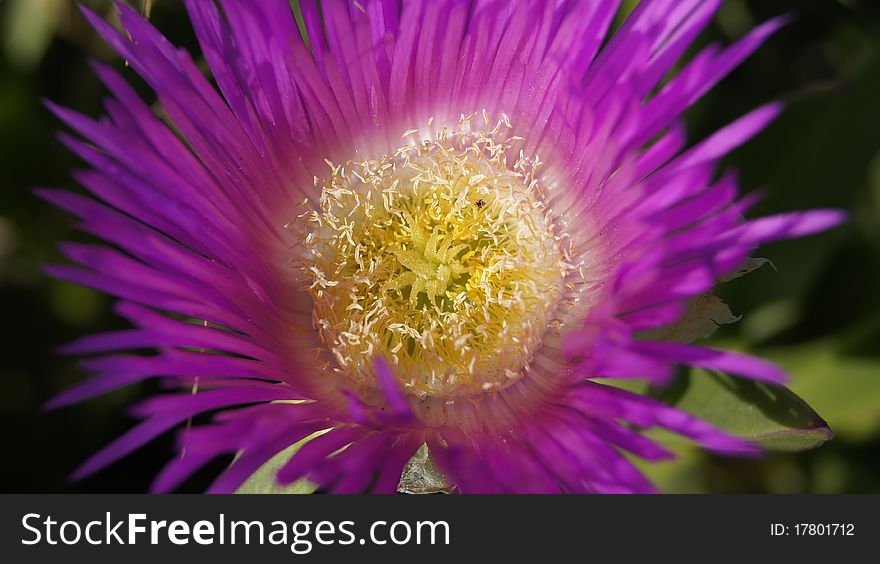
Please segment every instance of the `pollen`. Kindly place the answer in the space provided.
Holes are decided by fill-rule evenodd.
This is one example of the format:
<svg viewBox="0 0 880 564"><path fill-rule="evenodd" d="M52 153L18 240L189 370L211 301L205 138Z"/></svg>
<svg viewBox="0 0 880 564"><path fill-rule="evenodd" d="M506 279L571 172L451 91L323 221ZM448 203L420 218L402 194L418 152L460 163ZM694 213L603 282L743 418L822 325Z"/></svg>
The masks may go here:
<svg viewBox="0 0 880 564"><path fill-rule="evenodd" d="M314 328L336 362L335 371L359 385L372 383L372 358L380 355L391 363L402 386L415 395L453 398L478 394L510 385L521 377L554 320L553 316L563 292L565 277L573 267L564 258L554 215L544 200L546 192L539 175L540 161L515 149L520 139L508 136L511 126L506 115L491 130L486 112L461 118L456 127L441 128L427 137L408 129L401 138L405 145L377 159L338 165L328 162L328 176L314 181L321 194L318 202L302 204L305 208L294 223L301 241L294 265L301 277L302 287L312 298Z"/></svg>

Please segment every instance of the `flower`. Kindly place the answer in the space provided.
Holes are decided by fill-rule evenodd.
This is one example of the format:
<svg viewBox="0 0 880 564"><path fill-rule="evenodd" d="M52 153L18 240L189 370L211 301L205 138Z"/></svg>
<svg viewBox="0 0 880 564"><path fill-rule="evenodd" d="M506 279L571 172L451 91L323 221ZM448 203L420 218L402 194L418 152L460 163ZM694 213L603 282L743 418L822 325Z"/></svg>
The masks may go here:
<svg viewBox="0 0 880 564"><path fill-rule="evenodd" d="M770 363L736 353L644 338L647 332L676 323L691 300L740 267L758 244L826 229L843 219L837 211L823 210L744 220L751 198L738 199L735 176L714 177L718 159L757 133L780 112L779 104L767 104L688 149L680 114L785 23L784 17L760 25L730 48L708 47L661 84L717 9L721 0L644 0L603 46L619 3L605 0L560 2L396 1L380 0L300 2L305 42L287 0L185 2L219 94L186 52L176 49L132 9L118 4L123 34L86 10L91 25L155 91L174 128L162 122L115 71L99 63L94 69L111 92L101 122L52 105L56 114L86 139L62 138L92 168L75 176L99 201L68 192L41 190L42 197L78 216L81 227L110 246L63 244L62 251L79 266L52 265L48 273L119 297L116 308L135 328L83 338L65 348L68 353L97 356L83 363L95 376L58 395L49 405L56 408L155 376L170 390L132 408L142 422L87 460L74 475L89 475L167 431L180 427L180 452L156 478L155 491L171 491L201 466L221 455L238 454L209 490L229 493L286 446L310 438L276 474L281 483L306 478L330 492L396 492L403 468L423 444L458 492L649 492L653 488L620 451L651 461L671 454L639 431L657 426L674 431L713 451L745 455L757 447L658 401L595 380L640 378L662 385L679 364L780 383L785 375ZM195 415L214 412L209 423L183 426Z"/></svg>

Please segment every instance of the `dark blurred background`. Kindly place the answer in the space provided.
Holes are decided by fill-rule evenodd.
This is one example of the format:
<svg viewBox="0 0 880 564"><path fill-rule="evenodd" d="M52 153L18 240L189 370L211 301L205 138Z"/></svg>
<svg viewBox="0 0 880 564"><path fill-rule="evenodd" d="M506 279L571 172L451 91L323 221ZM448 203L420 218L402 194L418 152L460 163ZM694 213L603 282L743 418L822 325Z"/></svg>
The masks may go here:
<svg viewBox="0 0 880 564"><path fill-rule="evenodd" d="M778 98L786 102L787 112L761 136L726 159L726 165L739 169L744 190L762 189L765 197L752 216L813 206L850 209L850 224L827 234L768 246L759 252L774 263L721 287L718 292L743 319L719 331L712 339L716 344L752 351L781 363L794 376L790 387L810 403L836 432L836 439L816 450L797 454L770 454L760 460L725 459L687 448L676 462L655 466L650 474L668 492L880 492L880 2L873 0L729 0L699 43L736 40L756 23L788 11L796 19L688 113L689 129L696 140L759 105ZM53 354L53 349L82 335L124 326L110 311L111 300L104 295L44 276L40 265L60 259L54 245L61 239L85 239L72 230L72 218L32 196L32 186L75 188L68 172L81 164L54 139L61 126L40 104L43 97L96 117L105 92L86 64L91 57L125 66L90 30L70 0L0 0L0 306L4 329L0 343L0 492L143 492L171 452L171 437L165 437L85 482L70 484L66 477L88 455L132 425L124 406L148 392L149 384L135 386L52 414L40 412L41 403L82 376L74 360ZM174 43L199 53L182 7L178 0L134 1ZM110 1L83 2L112 19ZM186 489L201 491L208 475L190 481ZM151 96L130 70L125 72L148 100Z"/></svg>

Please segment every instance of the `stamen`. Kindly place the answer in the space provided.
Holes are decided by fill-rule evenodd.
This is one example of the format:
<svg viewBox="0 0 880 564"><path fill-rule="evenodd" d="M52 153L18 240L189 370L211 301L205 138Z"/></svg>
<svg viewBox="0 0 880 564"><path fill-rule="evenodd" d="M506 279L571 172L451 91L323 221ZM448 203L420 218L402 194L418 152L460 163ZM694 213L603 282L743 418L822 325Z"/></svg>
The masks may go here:
<svg viewBox="0 0 880 564"><path fill-rule="evenodd" d="M560 246L564 238L555 233L555 215L543 203L545 191L536 174L540 161L512 148L521 140L503 135L512 127L506 115L491 128L487 111L461 118L457 128L441 128L433 138L419 141L416 128L406 131L402 137L412 143L377 159L336 165L328 160L329 176L315 181L322 188L318 207L303 212L293 224L301 228L302 252L295 265L303 274L303 289L312 296L314 328L337 362L337 370L356 382L372 381L372 356L380 354L392 362L403 387L420 396L456 397L504 387L519 379L549 328L558 328L559 321L551 318L564 290L564 278L573 267Z"/></svg>

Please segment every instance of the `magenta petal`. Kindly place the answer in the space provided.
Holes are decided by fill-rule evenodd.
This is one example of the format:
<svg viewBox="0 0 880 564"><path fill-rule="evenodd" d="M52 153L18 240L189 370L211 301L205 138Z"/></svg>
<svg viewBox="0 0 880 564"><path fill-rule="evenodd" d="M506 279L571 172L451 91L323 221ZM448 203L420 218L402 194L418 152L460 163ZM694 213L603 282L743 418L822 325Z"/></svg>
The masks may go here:
<svg viewBox="0 0 880 564"><path fill-rule="evenodd" d="M773 383L784 383L788 378L784 371L771 363L748 355L727 351L722 351L684 344L647 341L641 341L632 346L644 354L673 363L682 364L744 376L755 380Z"/></svg>
<svg viewBox="0 0 880 564"><path fill-rule="evenodd" d="M362 428L337 428L306 443L279 471L277 477L279 482L283 484L292 482L300 478L305 477L329 456L338 450L361 438L370 431Z"/></svg>
<svg viewBox="0 0 880 564"><path fill-rule="evenodd" d="M683 155L677 162L675 166L686 168L710 160L718 159L754 136L761 131L781 113L783 108L780 104L773 103L757 109L715 133L711 137Z"/></svg>
<svg viewBox="0 0 880 564"><path fill-rule="evenodd" d="M783 239L800 237L824 231L841 224L846 220L847 216L844 211L830 209L832 210L816 210L781 214L750 221L738 230L741 235L741 240L747 244L758 244Z"/></svg>

